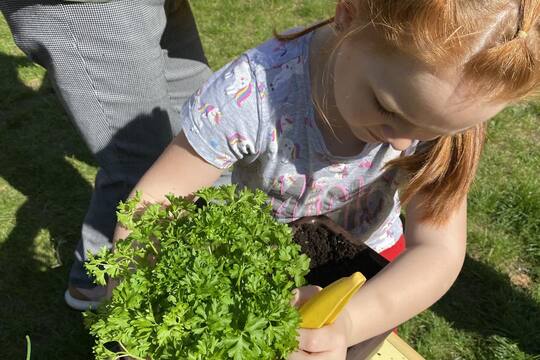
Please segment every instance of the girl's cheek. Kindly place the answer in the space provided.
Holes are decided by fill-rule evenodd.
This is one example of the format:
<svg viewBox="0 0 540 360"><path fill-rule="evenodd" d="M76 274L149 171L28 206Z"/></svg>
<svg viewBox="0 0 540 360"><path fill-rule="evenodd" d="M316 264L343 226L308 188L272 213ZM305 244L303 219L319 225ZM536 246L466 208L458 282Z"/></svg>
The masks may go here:
<svg viewBox="0 0 540 360"><path fill-rule="evenodd" d="M387 125L382 125L381 128L382 135L383 137L388 139L392 139L396 137L395 131L391 127Z"/></svg>

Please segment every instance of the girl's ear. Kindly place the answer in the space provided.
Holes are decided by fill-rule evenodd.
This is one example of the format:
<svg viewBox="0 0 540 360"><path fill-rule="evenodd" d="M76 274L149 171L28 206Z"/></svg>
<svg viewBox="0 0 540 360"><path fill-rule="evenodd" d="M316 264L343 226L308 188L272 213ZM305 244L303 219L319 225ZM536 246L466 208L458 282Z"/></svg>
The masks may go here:
<svg viewBox="0 0 540 360"><path fill-rule="evenodd" d="M351 0L339 0L336 6L336 11L334 21L337 32L342 32L350 27L352 22L356 15L356 9L354 5Z"/></svg>

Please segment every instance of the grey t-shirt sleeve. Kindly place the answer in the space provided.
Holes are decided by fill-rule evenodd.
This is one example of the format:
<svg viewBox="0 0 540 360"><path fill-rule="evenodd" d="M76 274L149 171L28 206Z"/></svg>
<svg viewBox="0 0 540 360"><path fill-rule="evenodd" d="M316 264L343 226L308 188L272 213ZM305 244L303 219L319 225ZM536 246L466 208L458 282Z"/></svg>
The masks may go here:
<svg viewBox="0 0 540 360"><path fill-rule="evenodd" d="M257 83L251 63L246 54L225 66L214 74L183 106L181 112L184 134L195 151L210 164L222 169L227 168L238 161L253 162L263 149L262 137L263 129L260 102Z"/></svg>

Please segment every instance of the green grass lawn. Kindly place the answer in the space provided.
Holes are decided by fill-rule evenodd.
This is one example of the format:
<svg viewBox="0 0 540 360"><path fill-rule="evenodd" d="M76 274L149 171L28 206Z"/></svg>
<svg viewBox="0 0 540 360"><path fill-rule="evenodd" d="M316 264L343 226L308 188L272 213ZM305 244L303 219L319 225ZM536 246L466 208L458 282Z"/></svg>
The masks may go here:
<svg viewBox="0 0 540 360"><path fill-rule="evenodd" d="M0 295L0 359L23 359L25 355L25 334L32 338L33 359L91 359L91 339L83 327L80 314L70 310L63 304L63 294L74 247L79 237L80 227L90 196L96 168L95 163L61 108L42 68L28 61L13 43L6 22L0 16ZM539 123L540 105L532 103L507 109L490 123L488 143L478 177L469 200L469 243L468 254L462 273L452 288L436 305L400 327L400 335L428 359L540 359L540 130ZM217 69L246 49L252 47L271 36L272 28L282 30L292 26L306 24L330 15L333 2L325 0L300 1L296 0L195 0L193 4L206 52L213 69Z"/></svg>

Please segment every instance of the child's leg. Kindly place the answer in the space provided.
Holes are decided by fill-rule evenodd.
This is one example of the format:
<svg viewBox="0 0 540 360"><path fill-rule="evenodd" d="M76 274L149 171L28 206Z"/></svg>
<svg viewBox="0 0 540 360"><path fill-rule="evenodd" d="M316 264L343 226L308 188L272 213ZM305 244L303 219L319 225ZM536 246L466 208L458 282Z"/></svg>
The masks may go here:
<svg viewBox="0 0 540 360"><path fill-rule="evenodd" d="M44 66L66 111L79 131L100 167L95 180L95 189L82 227L81 236L75 255L75 262L70 275L70 284L80 288L92 289L93 283L82 267L88 251L94 253L104 246L109 246L116 221L115 211L118 201L125 198L140 177L159 155L180 128L179 106L211 73L206 63L187 0L144 0L140 1L120 0L101 2L68 2L60 0L1 0L0 7L12 29L15 40L21 49L34 60Z"/></svg>

